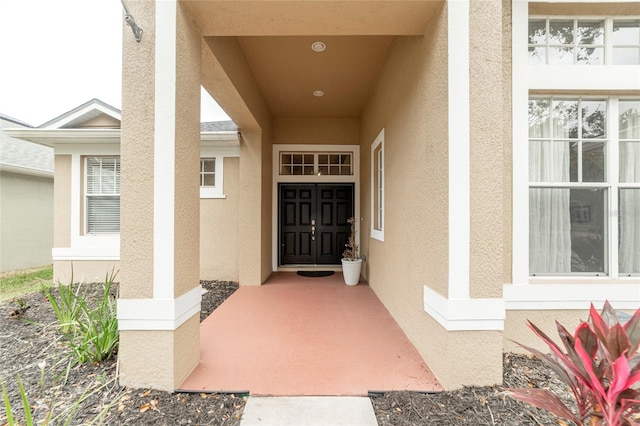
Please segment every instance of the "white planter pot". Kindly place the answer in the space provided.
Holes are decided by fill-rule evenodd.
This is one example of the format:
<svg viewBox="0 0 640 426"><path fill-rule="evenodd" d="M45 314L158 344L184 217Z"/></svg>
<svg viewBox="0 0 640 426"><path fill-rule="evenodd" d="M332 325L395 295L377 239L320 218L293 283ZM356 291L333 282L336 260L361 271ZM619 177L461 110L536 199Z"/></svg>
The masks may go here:
<svg viewBox="0 0 640 426"><path fill-rule="evenodd" d="M352 286L359 283L362 264L362 259L357 259L353 261L342 259L342 268L345 284Z"/></svg>

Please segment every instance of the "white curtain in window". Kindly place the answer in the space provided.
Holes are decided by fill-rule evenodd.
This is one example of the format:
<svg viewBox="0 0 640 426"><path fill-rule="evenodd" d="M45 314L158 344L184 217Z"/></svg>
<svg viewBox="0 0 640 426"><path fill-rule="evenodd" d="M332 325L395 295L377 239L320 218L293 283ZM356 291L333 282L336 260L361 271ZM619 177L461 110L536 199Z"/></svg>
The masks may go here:
<svg viewBox="0 0 640 426"><path fill-rule="evenodd" d="M530 230L530 256L530 273L540 273L571 272L571 234L570 211L570 189L546 188L530 188L530 218L529 222ZM570 177L570 148L568 142L550 141L530 141L529 154L530 182L568 182ZM529 130L531 139L543 136L538 128L533 127ZM559 126L554 134L558 137L568 137L564 129Z"/></svg>
<svg viewBox="0 0 640 426"><path fill-rule="evenodd" d="M640 273L640 189L621 189L619 197L620 221L619 262L619 273ZM640 111L629 109L624 118L620 120L620 183L640 183L640 133ZM634 142L624 140L636 140Z"/></svg>

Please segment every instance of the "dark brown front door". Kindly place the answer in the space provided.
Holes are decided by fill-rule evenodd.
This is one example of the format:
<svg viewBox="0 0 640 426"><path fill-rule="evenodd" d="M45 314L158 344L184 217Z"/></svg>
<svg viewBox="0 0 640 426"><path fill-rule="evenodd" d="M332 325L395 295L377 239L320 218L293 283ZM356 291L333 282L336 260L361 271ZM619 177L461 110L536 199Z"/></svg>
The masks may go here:
<svg viewBox="0 0 640 426"><path fill-rule="evenodd" d="M350 229L347 221L353 214L353 184L281 184L279 188L279 209L280 265L301 264L318 265L339 264Z"/></svg>

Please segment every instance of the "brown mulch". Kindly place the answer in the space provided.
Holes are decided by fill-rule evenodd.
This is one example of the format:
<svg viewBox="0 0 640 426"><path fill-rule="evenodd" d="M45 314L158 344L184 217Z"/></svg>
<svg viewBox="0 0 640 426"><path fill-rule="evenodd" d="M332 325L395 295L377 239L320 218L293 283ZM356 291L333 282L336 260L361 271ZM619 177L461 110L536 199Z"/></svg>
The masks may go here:
<svg viewBox="0 0 640 426"><path fill-rule="evenodd" d="M175 394L147 389L134 389L118 386L116 378L117 362L113 360L93 365L69 365L69 350L63 343L55 326L55 316L47 299L41 291L22 296L21 301L15 300L0 304L0 382L6 386L16 419L24 425L24 414L17 387L17 374L21 379L28 395L36 424L41 424L47 411L52 407L54 421L48 424L63 424L72 415L71 425L89 424L99 417L104 425L239 425L247 396L224 394ZM557 419L549 414L503 395L501 386L467 387L459 390L430 394L411 392L391 392L371 398L379 425L558 425ZM544 387L566 395L565 388L539 360L524 355L504 354L504 387ZM220 281L201 281L203 288L207 290L203 295L201 321L205 318L238 288L237 283ZM102 294L102 286L86 285L88 292L96 297ZM7 419L3 404L0 403L0 425L6 424ZM37 363L47 362L43 374ZM74 403L81 401L74 410Z"/></svg>

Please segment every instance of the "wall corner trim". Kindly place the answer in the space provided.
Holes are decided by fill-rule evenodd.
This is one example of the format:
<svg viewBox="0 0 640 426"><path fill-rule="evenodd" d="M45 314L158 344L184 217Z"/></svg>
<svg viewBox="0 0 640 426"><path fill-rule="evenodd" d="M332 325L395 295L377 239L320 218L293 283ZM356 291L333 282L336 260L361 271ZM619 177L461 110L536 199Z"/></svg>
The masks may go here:
<svg viewBox="0 0 640 426"><path fill-rule="evenodd" d="M201 310L202 287L198 285L188 292L175 299L118 299L117 304L117 314L119 330L166 330L173 331Z"/></svg>
<svg viewBox="0 0 640 426"><path fill-rule="evenodd" d="M504 330L505 310L505 303L503 299L497 298L471 299L473 298L459 299L450 299L443 296L426 285L424 287L424 310L448 331L480 331L495 330L500 331Z"/></svg>

